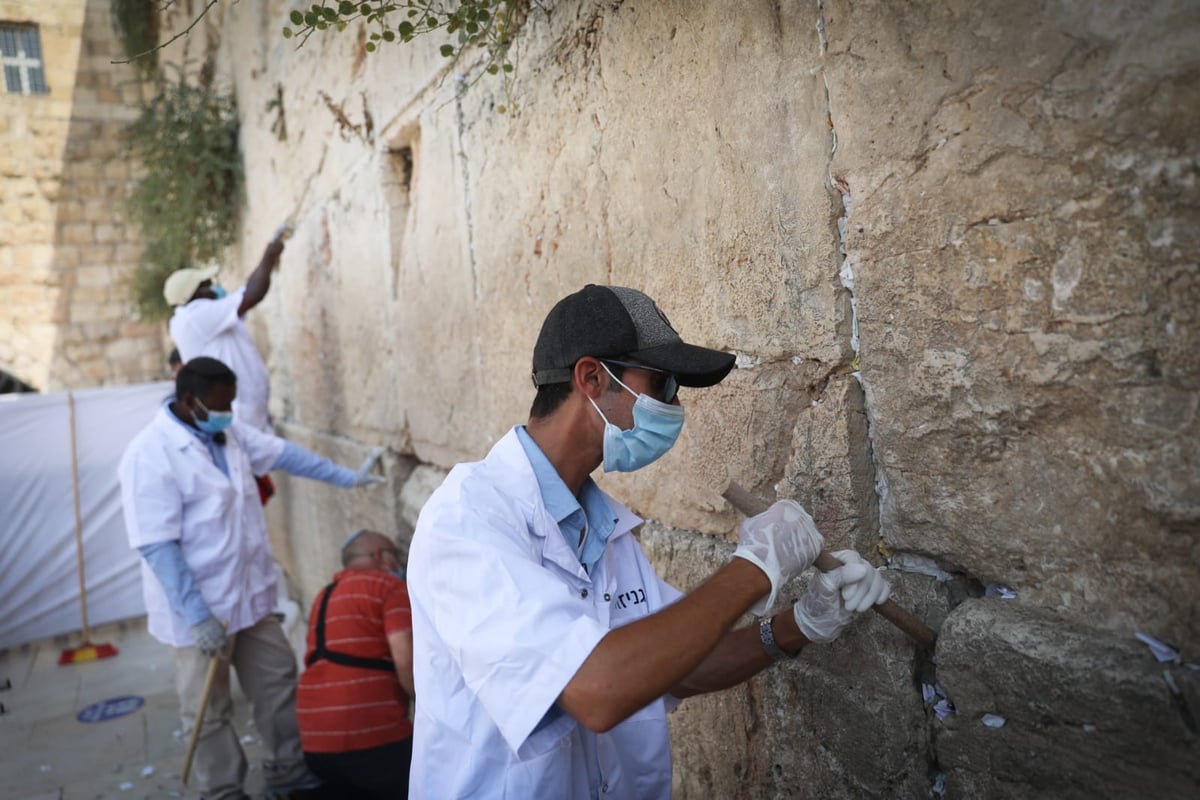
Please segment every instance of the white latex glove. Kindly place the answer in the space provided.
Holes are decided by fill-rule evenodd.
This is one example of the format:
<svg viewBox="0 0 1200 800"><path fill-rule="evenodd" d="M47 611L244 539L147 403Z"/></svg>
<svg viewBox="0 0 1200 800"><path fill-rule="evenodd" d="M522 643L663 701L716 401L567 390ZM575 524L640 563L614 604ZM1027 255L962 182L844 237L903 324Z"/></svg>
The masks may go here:
<svg viewBox="0 0 1200 800"><path fill-rule="evenodd" d="M844 571L841 592L843 603L848 610L859 613L887 600L890 595L890 585L880 569L874 568L854 550L833 551L832 555L845 565L840 571Z"/></svg>
<svg viewBox="0 0 1200 800"><path fill-rule="evenodd" d="M823 547L823 537L816 528L811 517L800 504L792 500L779 500L763 513L743 520L739 529L739 544L733 555L749 561L759 567L771 581L771 592L751 608L751 613L761 616L774 605L778 593L787 582L800 574L813 564Z"/></svg>
<svg viewBox="0 0 1200 800"><path fill-rule="evenodd" d="M353 486L356 487L368 486L380 484L385 482L385 478L370 474L370 471L379 460L384 452L384 448L380 447L375 447L357 470L353 480Z"/></svg>
<svg viewBox="0 0 1200 800"><path fill-rule="evenodd" d="M204 654L209 656L216 655L223 655L227 644L227 638L224 625L213 616L211 616L191 627L190 630L196 646Z"/></svg>
<svg viewBox="0 0 1200 800"><path fill-rule="evenodd" d="M879 571L865 562L856 551L844 550L832 554L844 563L842 567L816 576L810 584L807 592L794 606L793 611L795 620L801 632L813 643L833 642L853 620L857 613L887 599L890 593L890 586Z"/></svg>

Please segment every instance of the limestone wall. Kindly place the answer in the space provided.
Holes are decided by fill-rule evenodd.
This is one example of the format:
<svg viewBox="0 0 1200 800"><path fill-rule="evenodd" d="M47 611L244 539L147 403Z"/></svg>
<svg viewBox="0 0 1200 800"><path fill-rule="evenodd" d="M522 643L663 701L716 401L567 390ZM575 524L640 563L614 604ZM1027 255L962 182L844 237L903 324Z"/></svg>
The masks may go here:
<svg viewBox="0 0 1200 800"><path fill-rule="evenodd" d="M0 368L43 391L160 379L166 374L162 327L133 320L123 280L141 255L136 231L125 224L121 208L136 167L121 156L119 129L131 119L139 90L128 67L109 63L118 57L106 0L48 0L37 2L0 1L0 22L37 24L40 32L49 94L37 95L4 94L0 110L0 304L7 312L0 317Z"/></svg>
<svg viewBox="0 0 1200 800"><path fill-rule="evenodd" d="M360 29L317 35L300 47L279 37L289 6L281 2L222 4L210 22L221 75L238 93L248 180L248 213L231 270L244 276L281 220L297 221L272 292L251 321L273 374L273 411L288 435L351 464L377 443L389 446L389 488L317 502L320 489L285 481L270 518L278 552L306 598L333 572L337 542L363 523L405 533L443 469L480 455L528 410L530 353L540 320L556 299L590 281L632 285L651 293L688 339L739 353L738 369L717 389L684 393L689 421L674 453L639 474L602 482L650 520L642 539L662 574L687 589L727 557L737 516L718 495L728 477L767 497L794 496L809 507L832 545L892 559L897 598L943 632L936 665L873 614L842 639L727 694L688 701L673 719L678 797L959 797L1186 796L1198 784L1196 671L1157 664L1132 635L1139 630L1178 644L1193 662L1200 647L1200 469L1197 245L1200 17L1193 2L1130 3L632 2L562 0L530 15L519 40L512 97L486 78L464 94L434 40L365 54ZM960 712L939 720L919 689L938 680ZM988 583L1011 586L1017 599L977 598ZM1002 729L983 725L984 713L1007 719Z"/></svg>

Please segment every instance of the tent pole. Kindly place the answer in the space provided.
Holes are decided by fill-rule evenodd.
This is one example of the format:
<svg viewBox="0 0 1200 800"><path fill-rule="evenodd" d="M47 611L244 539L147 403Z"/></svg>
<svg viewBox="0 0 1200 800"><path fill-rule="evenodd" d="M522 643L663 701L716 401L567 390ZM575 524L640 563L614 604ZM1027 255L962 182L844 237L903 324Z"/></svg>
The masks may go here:
<svg viewBox="0 0 1200 800"><path fill-rule="evenodd" d="M81 597L82 631L84 641L89 643L90 639L87 611L81 515L77 449L75 404L72 391L67 393L69 409L72 476L75 528L75 535L77 547L77 559L79 586Z"/></svg>

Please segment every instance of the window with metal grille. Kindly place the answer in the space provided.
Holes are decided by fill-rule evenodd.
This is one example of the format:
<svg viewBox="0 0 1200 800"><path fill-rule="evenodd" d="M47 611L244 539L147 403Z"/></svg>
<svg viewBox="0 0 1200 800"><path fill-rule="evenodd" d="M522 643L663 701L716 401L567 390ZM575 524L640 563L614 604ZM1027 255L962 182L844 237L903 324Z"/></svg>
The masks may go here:
<svg viewBox="0 0 1200 800"><path fill-rule="evenodd" d="M28 95L48 93L38 29L36 26L7 23L0 23L0 64L3 68L6 92Z"/></svg>

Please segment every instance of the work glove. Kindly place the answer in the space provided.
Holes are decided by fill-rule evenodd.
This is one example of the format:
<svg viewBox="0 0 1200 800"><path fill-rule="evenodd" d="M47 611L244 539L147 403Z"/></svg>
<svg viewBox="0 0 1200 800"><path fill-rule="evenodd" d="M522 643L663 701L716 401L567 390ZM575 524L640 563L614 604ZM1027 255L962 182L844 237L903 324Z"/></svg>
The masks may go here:
<svg viewBox="0 0 1200 800"><path fill-rule="evenodd" d="M800 504L792 500L779 500L763 513L743 520L739 529L739 544L733 555L749 561L759 567L771 581L771 592L749 610L757 616L761 616L774 605L778 593L785 584L811 566L823 547L823 537L816 528L811 517Z"/></svg>
<svg viewBox="0 0 1200 800"><path fill-rule="evenodd" d="M375 475L371 475L370 471L379 460L384 452L384 448L380 447L376 447L370 453L356 472L353 481L352 486L357 487L377 485L385 482L385 478Z"/></svg>
<svg viewBox="0 0 1200 800"><path fill-rule="evenodd" d="M190 630L196 646L206 656L223 655L228 641L223 624L212 615L200 622L192 626Z"/></svg>
<svg viewBox="0 0 1200 800"><path fill-rule="evenodd" d="M805 595L793 607L794 618L801 632L813 643L832 642L851 623L856 614L886 600L890 593L890 586L880 571L864 561L858 553L852 550L843 550L832 553L844 565L829 572L817 574L811 582Z"/></svg>

